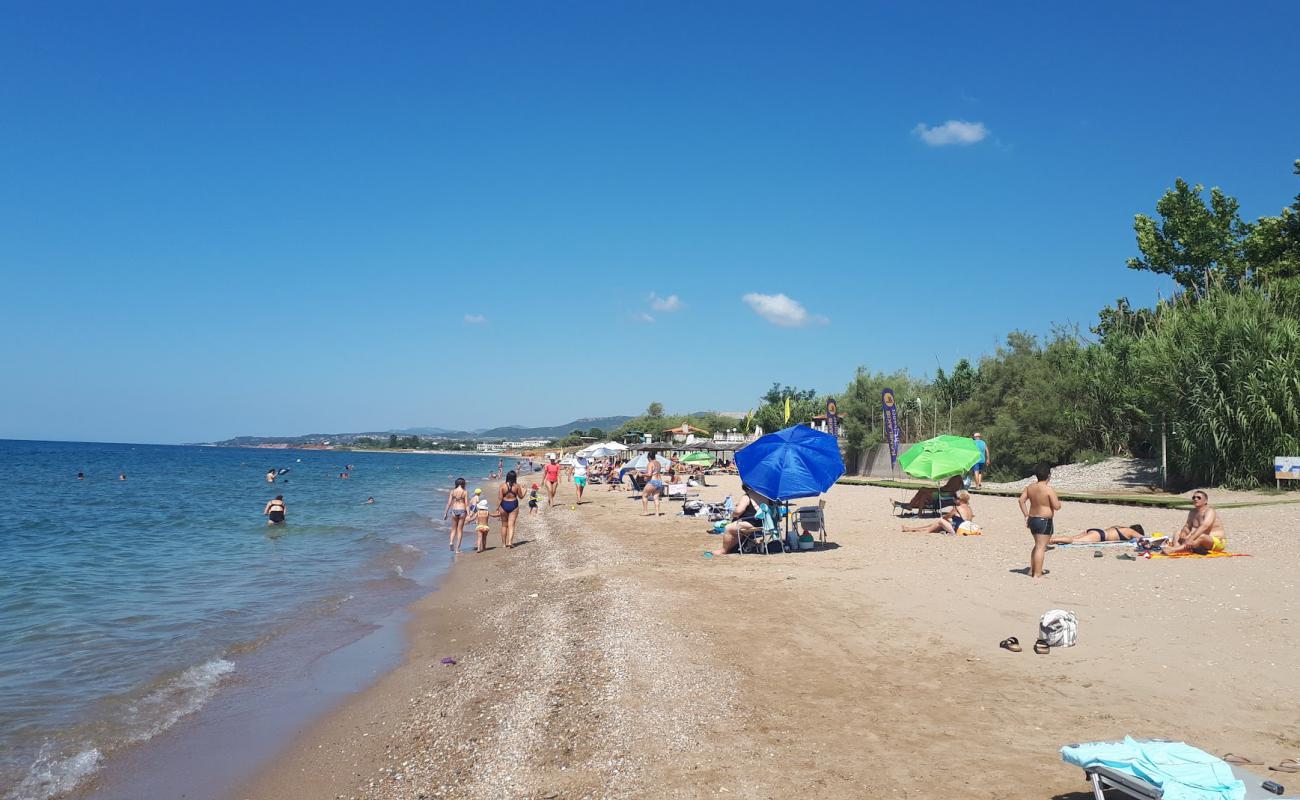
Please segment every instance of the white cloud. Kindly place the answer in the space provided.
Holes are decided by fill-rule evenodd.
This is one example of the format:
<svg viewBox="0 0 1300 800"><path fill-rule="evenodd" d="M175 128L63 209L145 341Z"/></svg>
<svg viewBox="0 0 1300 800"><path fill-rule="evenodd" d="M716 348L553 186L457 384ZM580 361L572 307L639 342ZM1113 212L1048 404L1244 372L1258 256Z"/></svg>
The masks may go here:
<svg viewBox="0 0 1300 800"><path fill-rule="evenodd" d="M760 316L771 323L783 327L801 327L812 323L823 324L829 321L824 317L809 314L803 305L783 294L769 295L750 293L743 296L742 300L747 304Z"/></svg>
<svg viewBox="0 0 1300 800"><path fill-rule="evenodd" d="M482 324L487 321L485 316L477 314L464 314L464 322L470 324Z"/></svg>
<svg viewBox="0 0 1300 800"><path fill-rule="evenodd" d="M670 312L678 310L684 305L680 299L675 293L666 297L659 297L656 293L652 292L649 296L649 301L652 309L662 312Z"/></svg>
<svg viewBox="0 0 1300 800"><path fill-rule="evenodd" d="M638 312L632 315L632 320L645 323L651 323L655 322L655 318L650 314L643 312Z"/></svg>
<svg viewBox="0 0 1300 800"><path fill-rule="evenodd" d="M986 138L990 132L982 122L970 122L959 120L949 120L941 125L930 127L923 123L919 123L913 130L913 134L918 136L929 146L968 145L974 144Z"/></svg>

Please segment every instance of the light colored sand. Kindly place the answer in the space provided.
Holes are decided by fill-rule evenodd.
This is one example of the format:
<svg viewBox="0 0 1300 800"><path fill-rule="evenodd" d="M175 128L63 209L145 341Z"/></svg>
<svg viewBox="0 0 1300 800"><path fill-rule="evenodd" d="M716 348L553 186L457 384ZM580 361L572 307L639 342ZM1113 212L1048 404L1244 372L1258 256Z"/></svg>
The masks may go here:
<svg viewBox="0 0 1300 800"><path fill-rule="evenodd" d="M1048 578L1036 582L1022 575L1031 542L1012 499L976 498L975 511L987 534L969 538L900 533L886 502L902 492L837 485L827 496L831 549L792 555L702 558L717 540L692 518L642 518L639 503L594 486L588 506L555 508L542 520L524 520L525 547L463 558L448 586L420 604L408 663L307 733L239 797L253 798L840 797L1083 798L1081 775L1061 764L1056 751L1062 743L1127 735L1184 738L1213 752L1245 752L1270 763L1300 754L1297 550L1293 508L1274 506L1223 512L1232 548L1254 558L1150 561L1117 561L1118 548L1050 551ZM1058 530L1140 521L1150 530L1175 530L1181 512L1069 503L1058 518ZM1030 652L1039 614L1059 606L1079 614L1079 646L1040 657ZM996 642L1014 634L1027 646L1020 655L998 650ZM735 479L716 479L724 487L704 490L707 500L737 489ZM435 665L448 653L462 659L454 669Z"/></svg>

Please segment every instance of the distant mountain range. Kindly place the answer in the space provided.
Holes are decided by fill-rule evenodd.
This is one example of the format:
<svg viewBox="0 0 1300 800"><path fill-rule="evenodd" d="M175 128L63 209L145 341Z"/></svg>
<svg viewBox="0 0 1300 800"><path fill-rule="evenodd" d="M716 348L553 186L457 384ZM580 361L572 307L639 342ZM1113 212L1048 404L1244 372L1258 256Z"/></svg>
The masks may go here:
<svg viewBox="0 0 1300 800"><path fill-rule="evenodd" d="M563 425L537 427L507 426L469 431L460 431L437 427L416 427L366 432L322 434L309 434L297 436L241 436L211 444L219 446L251 447L272 445L293 446L348 445L361 438L386 438L393 434L400 436L418 436L435 439L458 440L513 440L539 438L559 438L576 429L587 430L598 428L608 433L633 417L629 416L611 416L595 418L582 418Z"/></svg>

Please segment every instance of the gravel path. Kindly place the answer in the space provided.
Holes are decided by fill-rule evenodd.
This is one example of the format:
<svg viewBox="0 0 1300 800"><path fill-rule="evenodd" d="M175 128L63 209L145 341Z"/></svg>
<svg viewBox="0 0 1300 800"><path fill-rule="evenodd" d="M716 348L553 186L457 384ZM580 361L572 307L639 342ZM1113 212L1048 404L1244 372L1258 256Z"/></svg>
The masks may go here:
<svg viewBox="0 0 1300 800"><path fill-rule="evenodd" d="M1161 478L1159 461L1129 458L1113 458L1093 464L1076 463L1058 466L1052 468L1052 484L1060 491L1099 492L1113 492L1120 493L1160 491ZM985 482L983 487L994 489L1019 490L1033 481L1031 476L1018 481L999 483Z"/></svg>

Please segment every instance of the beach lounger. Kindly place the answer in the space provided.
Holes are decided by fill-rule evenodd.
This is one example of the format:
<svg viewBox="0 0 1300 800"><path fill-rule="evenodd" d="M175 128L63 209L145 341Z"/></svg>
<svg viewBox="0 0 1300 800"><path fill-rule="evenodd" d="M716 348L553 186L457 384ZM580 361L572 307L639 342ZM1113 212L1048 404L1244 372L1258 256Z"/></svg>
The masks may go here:
<svg viewBox="0 0 1300 800"><path fill-rule="evenodd" d="M1106 800L1118 796L1150 800L1227 800L1232 797L1247 800L1277 800L1278 796L1263 789L1261 785L1264 779L1186 744L1156 740L1135 740L1127 738L1121 743L1099 743L1065 746L1060 753L1065 762L1082 768L1096 800ZM1285 795L1295 800L1296 794Z"/></svg>
<svg viewBox="0 0 1300 800"><path fill-rule="evenodd" d="M817 506L804 506L797 508L794 523L795 530L800 534L807 533L815 535L818 540L824 543L826 539L824 510L826 503L825 499L821 499Z"/></svg>
<svg viewBox="0 0 1300 800"><path fill-rule="evenodd" d="M930 489L932 496L923 505L913 505L911 499L907 502L893 501L892 510L896 516L902 516L909 513L914 516L920 516L930 513L939 514L945 509L956 504L956 492L962 489L964 485L961 476L953 476L942 486L937 491Z"/></svg>

